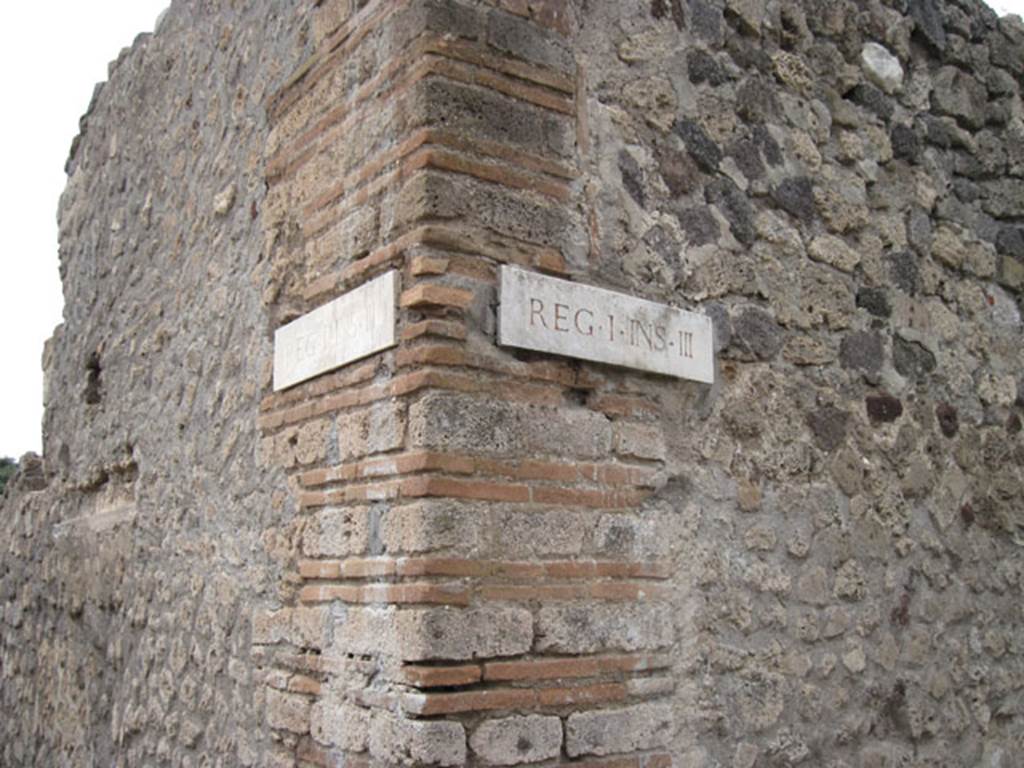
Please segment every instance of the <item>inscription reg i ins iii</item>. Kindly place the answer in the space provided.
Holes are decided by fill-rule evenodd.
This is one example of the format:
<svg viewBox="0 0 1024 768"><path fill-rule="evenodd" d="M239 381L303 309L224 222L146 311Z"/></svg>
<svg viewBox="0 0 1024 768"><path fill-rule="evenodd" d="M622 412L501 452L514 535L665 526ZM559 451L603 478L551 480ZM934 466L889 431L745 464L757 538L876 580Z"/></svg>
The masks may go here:
<svg viewBox="0 0 1024 768"><path fill-rule="evenodd" d="M677 338L669 339L669 328L665 325L658 325L631 317L617 323L615 314L606 314L604 324L595 324L595 311L585 307L575 309L569 305L558 302L547 308L542 298L530 297L530 326L566 333L574 333L588 337L606 334L608 343L626 343L634 347L646 347L648 351L663 352L675 348L680 356L693 359L694 355L694 332L677 329ZM573 323L568 322L571 313Z"/></svg>
<svg viewBox="0 0 1024 768"><path fill-rule="evenodd" d="M542 275L513 267L503 267L501 278L501 304L499 316L499 344L536 350L667 374L708 383L712 382L714 370L711 320L705 316L611 291Z"/></svg>

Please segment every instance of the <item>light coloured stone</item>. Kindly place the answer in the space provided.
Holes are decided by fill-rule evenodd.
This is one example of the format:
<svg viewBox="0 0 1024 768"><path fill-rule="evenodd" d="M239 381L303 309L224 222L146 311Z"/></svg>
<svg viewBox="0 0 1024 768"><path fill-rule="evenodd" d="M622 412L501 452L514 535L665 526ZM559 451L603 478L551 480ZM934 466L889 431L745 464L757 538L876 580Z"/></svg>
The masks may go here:
<svg viewBox="0 0 1024 768"><path fill-rule="evenodd" d="M291 609L281 609L277 610L257 610L252 613L251 637L253 644L271 644L280 642L287 637L291 627Z"/></svg>
<svg viewBox="0 0 1024 768"><path fill-rule="evenodd" d="M812 259L827 264L845 272L852 272L861 261L860 254L852 248L842 239L833 235L822 235L813 240L807 250Z"/></svg>
<svg viewBox="0 0 1024 768"><path fill-rule="evenodd" d="M985 371L978 378L977 389L979 398L986 404L1002 406L1009 406L1015 401L1017 392L1017 381L1013 374L998 374L991 371Z"/></svg>
<svg viewBox="0 0 1024 768"><path fill-rule="evenodd" d="M844 665L851 673L858 674L862 672L866 669L866 657L863 648L860 644L856 644L848 649L842 656L842 661Z"/></svg>
<svg viewBox="0 0 1024 768"><path fill-rule="evenodd" d="M562 724L560 718L533 715L529 716L518 716L486 721L477 728L470 739L470 745L473 751L486 762L493 765L512 765L535 762L556 757L560 754L562 742Z"/></svg>
<svg viewBox="0 0 1024 768"><path fill-rule="evenodd" d="M737 746L734 754L733 763L734 768L753 768L759 755L760 751L754 744L743 742Z"/></svg>
<svg viewBox="0 0 1024 768"><path fill-rule="evenodd" d="M236 188L233 183L215 196L214 201L214 211L217 216L225 216L230 210L235 202L236 194Z"/></svg>
<svg viewBox="0 0 1024 768"><path fill-rule="evenodd" d="M730 10L737 15L747 30L755 34L760 34L762 24L766 14L766 0L727 0L727 5Z"/></svg>
<svg viewBox="0 0 1024 768"><path fill-rule="evenodd" d="M372 404L369 408L343 413L337 419L338 435L338 455L343 462L366 455L388 451L400 447L404 439L406 423L404 406L393 400L384 400Z"/></svg>
<svg viewBox="0 0 1024 768"><path fill-rule="evenodd" d="M836 573L833 591L835 597L856 601L863 599L867 591L866 576L863 568L858 561L851 559L842 564Z"/></svg>
<svg viewBox="0 0 1024 768"><path fill-rule="evenodd" d="M589 653L603 650L637 651L666 647L673 642L673 627L671 613L666 606L646 604L628 605L566 605L552 604L541 607L537 621L538 633L537 650L572 654Z"/></svg>
<svg viewBox="0 0 1024 768"><path fill-rule="evenodd" d="M318 375L396 345L396 309L399 280L397 271L392 270L283 326L275 332L274 349L274 390L279 391Z"/></svg>
<svg viewBox="0 0 1024 768"><path fill-rule="evenodd" d="M873 42L869 42L864 45L861 55L861 64L867 78L878 87L887 93L892 94L901 89L904 73L903 69L898 59L894 56L883 46Z"/></svg>
<svg viewBox="0 0 1024 768"><path fill-rule="evenodd" d="M501 299L499 323L499 344L617 365L709 383L714 381L712 322L709 317L599 288L566 281L504 265L501 272Z"/></svg>
<svg viewBox="0 0 1024 768"><path fill-rule="evenodd" d="M633 81L624 88L624 96L640 113L645 115L648 123L655 128L663 132L669 131L674 124L678 110L678 102L671 81L664 77L657 76Z"/></svg>
<svg viewBox="0 0 1024 768"><path fill-rule="evenodd" d="M300 606L292 609L290 639L300 645L309 648L322 649L326 643L329 621L329 609L325 606Z"/></svg>
<svg viewBox="0 0 1024 768"><path fill-rule="evenodd" d="M737 493L736 491L737 502L741 510L745 512L756 512L760 507L762 502L763 496L762 492L759 486L744 478L737 483Z"/></svg>
<svg viewBox="0 0 1024 768"><path fill-rule="evenodd" d="M311 716L311 735L319 743L348 751L359 752L366 750L370 719L370 710L335 701L328 697L313 705Z"/></svg>
<svg viewBox="0 0 1024 768"><path fill-rule="evenodd" d="M817 605L825 605L828 601L828 575L824 568L817 565L810 565L803 570L797 582L796 595L801 601Z"/></svg>
<svg viewBox="0 0 1024 768"><path fill-rule="evenodd" d="M570 715L566 722L566 752L571 757L586 755L605 755L630 752L667 746L673 733L673 717L670 705L649 703L616 710L583 712Z"/></svg>
<svg viewBox="0 0 1024 768"><path fill-rule="evenodd" d="M577 458L597 458L606 454L612 446L612 430L609 421L602 414L586 409L550 408L521 403L511 403L491 397L448 392L429 393L409 408L408 446L481 453L530 456L567 454Z"/></svg>
<svg viewBox="0 0 1024 768"><path fill-rule="evenodd" d="M638 424L627 422L614 425L613 442L614 450L621 455L653 460L664 460L666 456L666 448L664 434L659 425Z"/></svg>
<svg viewBox="0 0 1024 768"><path fill-rule="evenodd" d="M286 693L269 688L267 692L266 707L266 714L267 724L272 728L286 730L295 733L304 733L309 732L311 703L304 697L299 695Z"/></svg>
<svg viewBox="0 0 1024 768"><path fill-rule="evenodd" d="M398 610L392 608L349 608L334 627L334 643L336 652L362 654L387 654L409 661L436 659L450 659L454 660L517 655L529 651L533 638L533 617L528 609L510 606L491 605L472 609L458 609L447 606Z"/></svg>
<svg viewBox="0 0 1024 768"><path fill-rule="evenodd" d="M347 507L342 509L334 508L326 508L317 512L315 516L309 520L303 531L303 552L308 556L343 556L365 552L369 543L369 527L371 511L370 507Z"/></svg>
<svg viewBox="0 0 1024 768"><path fill-rule="evenodd" d="M442 766L460 766L465 764L467 754L465 731L460 723L445 721L425 721L411 720L385 712L378 712L373 718L370 729L369 740L370 753L375 759L387 761L392 765L407 766L435 765Z"/></svg>
<svg viewBox="0 0 1024 768"><path fill-rule="evenodd" d="M766 525L755 525L746 530L744 537L744 544L748 549L760 551L771 551L775 547L777 539L776 532Z"/></svg>
<svg viewBox="0 0 1024 768"><path fill-rule="evenodd" d="M620 42L617 48L619 58L628 63L647 61L666 55L674 41L673 36L665 33L663 30L651 29L629 37Z"/></svg>

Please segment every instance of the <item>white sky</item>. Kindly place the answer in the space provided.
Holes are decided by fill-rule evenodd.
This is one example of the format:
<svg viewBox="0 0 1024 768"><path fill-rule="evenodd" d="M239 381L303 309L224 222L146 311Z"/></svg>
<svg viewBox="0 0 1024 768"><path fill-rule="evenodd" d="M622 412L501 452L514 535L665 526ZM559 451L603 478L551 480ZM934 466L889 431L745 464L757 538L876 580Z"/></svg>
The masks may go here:
<svg viewBox="0 0 1024 768"><path fill-rule="evenodd" d="M43 345L61 319L63 301L58 271L56 210L66 179L63 169L73 137L78 134L78 120L88 106L95 83L107 80L107 64L142 31L152 31L157 16L171 0L58 0L54 2L21 2L6 4L0 29L0 71L6 84L4 116L0 123L1 164L8 181L0 186L0 208L4 230L0 287L0 456L20 457L24 452L41 450L42 390L41 360Z"/></svg>
<svg viewBox="0 0 1024 768"><path fill-rule="evenodd" d="M157 17L170 0L59 0L46 3L10 3L5 9L0 38L0 71L6 73L5 119L0 122L0 145L8 181L0 187L0 208L3 212L5 250L0 278L0 327L3 363L0 372L0 456L20 457L25 451L41 449L42 389L41 359L43 344L61 320L62 298L58 274L56 212L58 199L65 182L63 167L80 118L89 103L95 83L106 80L108 63L142 31L151 31ZM1024 0L996 0L990 4L999 12L1024 14Z"/></svg>

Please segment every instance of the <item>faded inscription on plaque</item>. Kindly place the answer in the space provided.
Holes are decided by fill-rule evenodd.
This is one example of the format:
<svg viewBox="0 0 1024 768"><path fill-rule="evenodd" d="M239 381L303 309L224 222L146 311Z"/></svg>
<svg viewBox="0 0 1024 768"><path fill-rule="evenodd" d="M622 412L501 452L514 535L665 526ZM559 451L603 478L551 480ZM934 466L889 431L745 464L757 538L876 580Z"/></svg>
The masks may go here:
<svg viewBox="0 0 1024 768"><path fill-rule="evenodd" d="M607 290L550 277L514 267L502 266L499 323L499 344L617 365L709 383L714 381L712 322L709 317Z"/></svg>
<svg viewBox="0 0 1024 768"><path fill-rule="evenodd" d="M273 387L276 392L396 344L396 309L399 280L397 272L392 270L279 328L275 333Z"/></svg>

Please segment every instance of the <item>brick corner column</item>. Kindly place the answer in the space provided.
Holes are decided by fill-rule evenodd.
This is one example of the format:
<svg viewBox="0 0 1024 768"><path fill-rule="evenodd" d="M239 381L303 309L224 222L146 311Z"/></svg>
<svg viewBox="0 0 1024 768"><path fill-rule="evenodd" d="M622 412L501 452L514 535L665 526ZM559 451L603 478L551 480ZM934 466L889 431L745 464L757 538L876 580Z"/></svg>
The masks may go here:
<svg viewBox="0 0 1024 768"><path fill-rule="evenodd" d="M262 407L263 460L287 468L297 514L278 603L260 607L253 618L253 645L263 665L267 719L280 765L509 765L542 761L612 768L656 768L672 764L666 750L673 732L668 650L675 640L665 581L671 573L658 508L645 503L663 478L665 453L657 397L620 371L504 350L494 343L498 272L504 263L566 277L585 277L589 246L580 165L581 117L567 5L559 2L422 0L359 3L332 0L315 8L316 54L268 105L273 127L267 159L268 197L264 213L273 278L265 293L275 328L393 268L400 274L398 346L266 397Z"/></svg>

